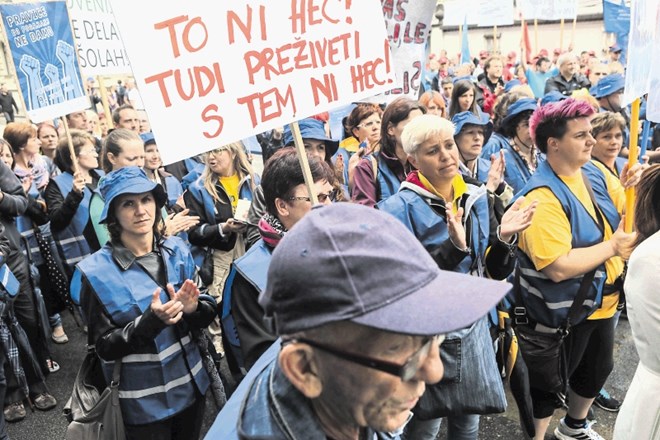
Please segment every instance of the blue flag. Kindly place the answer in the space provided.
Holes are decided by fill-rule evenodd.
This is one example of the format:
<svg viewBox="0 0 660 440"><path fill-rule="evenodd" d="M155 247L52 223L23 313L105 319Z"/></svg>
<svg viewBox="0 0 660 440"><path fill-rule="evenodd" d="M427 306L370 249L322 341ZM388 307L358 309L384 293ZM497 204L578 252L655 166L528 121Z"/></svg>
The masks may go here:
<svg viewBox="0 0 660 440"><path fill-rule="evenodd" d="M464 21L462 29L462 40L461 53L461 57L460 64L472 62L471 61L469 47L468 37L468 33L467 14L464 18Z"/></svg>

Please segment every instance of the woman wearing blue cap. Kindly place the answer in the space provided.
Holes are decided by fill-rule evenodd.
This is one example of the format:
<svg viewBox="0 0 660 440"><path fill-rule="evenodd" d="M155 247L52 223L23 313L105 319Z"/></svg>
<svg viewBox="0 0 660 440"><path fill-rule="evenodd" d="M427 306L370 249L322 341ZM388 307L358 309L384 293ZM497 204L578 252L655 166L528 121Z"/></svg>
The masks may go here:
<svg viewBox="0 0 660 440"><path fill-rule="evenodd" d="M149 180L140 168L131 166L109 173L100 184L99 189L105 201L100 221L108 227L110 241L100 250L78 264L72 284L72 296L83 306L89 325L89 344L94 345L103 365L106 380L110 380L115 362L122 361L119 385L119 399L128 439L196 439L199 435L209 377L203 367L201 354L191 331L206 327L216 315L214 299L201 294L195 265L188 247L177 237L164 238L159 230L161 211L167 198L161 186Z"/></svg>

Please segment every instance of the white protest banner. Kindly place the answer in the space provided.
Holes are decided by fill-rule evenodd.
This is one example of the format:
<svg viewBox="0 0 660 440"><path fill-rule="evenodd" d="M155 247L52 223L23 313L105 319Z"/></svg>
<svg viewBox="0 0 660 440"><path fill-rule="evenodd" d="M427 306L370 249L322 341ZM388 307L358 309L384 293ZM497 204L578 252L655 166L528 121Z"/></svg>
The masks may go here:
<svg viewBox="0 0 660 440"><path fill-rule="evenodd" d="M410 3L406 0L382 0L382 10L392 53L393 64L396 76L396 81L393 87L384 94L372 97L367 101L379 103L387 103L402 95L407 96L416 100L418 95L426 60L426 43L431 31L431 22L434 16L436 5L436 0L418 0Z"/></svg>
<svg viewBox="0 0 660 440"><path fill-rule="evenodd" d="M18 3L0 4L0 10L18 80L20 90L26 106L28 116L32 122L39 123L90 107L90 101L83 88L66 6L63 0L39 3Z"/></svg>
<svg viewBox="0 0 660 440"><path fill-rule="evenodd" d="M184 2L173 0L161 1L146 14L136 14L134 0L113 0L112 5L140 92L165 163L171 163L332 108L391 89L395 81L389 44L383 23L381 4L376 0L351 1L295 0L288 2L266 0L240 0L213 3L211 14L208 1L192 0Z"/></svg>
<svg viewBox="0 0 660 440"><path fill-rule="evenodd" d="M467 17L467 25L474 25L478 24L478 12L474 7L470 7L470 2L463 0L445 0L444 5L444 13L443 26L447 27L454 26L462 26L466 17Z"/></svg>
<svg viewBox="0 0 660 440"><path fill-rule="evenodd" d="M479 27L487 27L511 25L514 23L514 7L513 0L480 0L477 10L478 17L477 22Z"/></svg>
<svg viewBox="0 0 660 440"><path fill-rule="evenodd" d="M81 69L85 76L126 74L131 72L129 61L124 49L114 17L111 6L108 0L95 1L83 0L67 0L67 5L71 19L71 25L76 42Z"/></svg>
<svg viewBox="0 0 660 440"><path fill-rule="evenodd" d="M519 0L518 4L524 18L529 19L556 20L563 19L574 19L577 15L577 0Z"/></svg>
<svg viewBox="0 0 660 440"><path fill-rule="evenodd" d="M639 0L631 3L631 10L628 52L628 61L626 69L623 103L627 105L650 91L651 70L659 54L654 49L654 42L659 35L657 19L659 6L657 0Z"/></svg>

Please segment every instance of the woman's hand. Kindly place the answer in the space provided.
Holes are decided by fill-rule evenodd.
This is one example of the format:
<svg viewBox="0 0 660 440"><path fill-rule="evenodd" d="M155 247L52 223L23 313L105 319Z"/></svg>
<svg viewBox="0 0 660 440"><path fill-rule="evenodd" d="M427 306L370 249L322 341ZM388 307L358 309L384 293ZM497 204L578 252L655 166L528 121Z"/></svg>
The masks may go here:
<svg viewBox="0 0 660 440"><path fill-rule="evenodd" d="M198 224L200 220L199 216L192 216L188 215L190 209L184 209L178 213L169 215L164 221L165 225L165 236L171 236L175 235L180 232L185 231L194 226Z"/></svg>
<svg viewBox="0 0 660 440"><path fill-rule="evenodd" d="M151 309L156 315L162 321L167 325L172 325L177 323L182 318L184 305L180 301L172 299L164 304L161 302L160 297L161 289L159 287L154 291L151 303Z"/></svg>
<svg viewBox="0 0 660 440"><path fill-rule="evenodd" d="M73 189L76 193L81 194L83 193L85 186L85 179L80 171L74 174L73 187Z"/></svg>
<svg viewBox="0 0 660 440"><path fill-rule="evenodd" d="M504 173L506 164L503 150L500 150L498 155L493 154L490 159L491 163L491 167L489 171L486 186L489 191L494 193L503 181L504 179Z"/></svg>
<svg viewBox="0 0 660 440"><path fill-rule="evenodd" d="M170 284L166 285L171 299L180 302L183 306L183 314L189 314L194 313L197 309L199 296L200 292L197 286L193 281L188 279L184 282L179 291L175 292L173 286Z"/></svg>
<svg viewBox="0 0 660 440"><path fill-rule="evenodd" d="M515 234L523 231L531 225L532 219L539 201L534 201L527 207L523 209L522 205L525 199L524 197L520 197L503 215L500 226L500 237L502 241L509 243Z"/></svg>
<svg viewBox="0 0 660 440"><path fill-rule="evenodd" d="M231 218L226 221L226 222L221 224L223 234L234 233L244 233L247 228L247 224L237 221Z"/></svg>
<svg viewBox="0 0 660 440"><path fill-rule="evenodd" d="M21 183L24 190L26 194L28 193L32 185L34 178L31 174L26 176L22 179Z"/></svg>
<svg viewBox="0 0 660 440"><path fill-rule="evenodd" d="M644 156L646 157L645 163L635 163L632 168L629 169L629 164L627 163L625 164L620 177L621 184L627 189L636 186L639 182L644 171L650 166L648 163L648 156Z"/></svg>
<svg viewBox="0 0 660 440"><path fill-rule="evenodd" d="M459 208L456 214L453 214L451 207L447 207L446 213L448 232L451 241L455 247L461 250L465 250L467 247L466 232L462 222L464 210L463 208Z"/></svg>

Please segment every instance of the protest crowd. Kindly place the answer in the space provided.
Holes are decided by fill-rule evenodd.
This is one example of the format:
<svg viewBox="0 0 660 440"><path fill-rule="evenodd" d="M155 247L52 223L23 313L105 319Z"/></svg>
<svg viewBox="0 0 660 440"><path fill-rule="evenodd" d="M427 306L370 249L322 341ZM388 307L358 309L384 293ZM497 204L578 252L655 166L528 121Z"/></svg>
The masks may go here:
<svg viewBox="0 0 660 440"><path fill-rule="evenodd" d="M529 58L517 48L487 51L467 60L449 46L426 57L416 96L398 96L384 103L358 101L264 132L164 166L148 111L132 76L104 86L90 76L83 86L89 108L35 124L22 113L5 85L0 86L0 102L6 123L0 142L0 394L0 440L8 439L6 423L27 423L39 413L63 407L47 388L61 370L51 344L68 344L70 332L83 332L90 349L83 365L96 368L96 388L118 390L120 420L115 426L104 420L105 438L148 439L385 439L434 440L443 426L449 440L479 439L481 416L501 413L513 405L520 416L519 438L603 439L596 424L599 411L618 412L614 439L660 439L660 357L656 343L660 321L658 253L660 234L660 128L645 119L645 97L637 118L623 101L626 67L620 58L623 48L617 43L604 50L541 49ZM621 319L629 320L640 363L626 396L611 395L605 384L614 367L614 338ZM67 403L68 438L86 438L75 401ZM218 418L207 433L202 430L202 419L212 405ZM74 315L77 327L65 328L62 314ZM632 230L625 227L628 209L635 209ZM632 156L642 143L645 150L639 159ZM626 200L631 189L637 194L633 205ZM561 411L561 420L551 426L552 416Z"/></svg>

